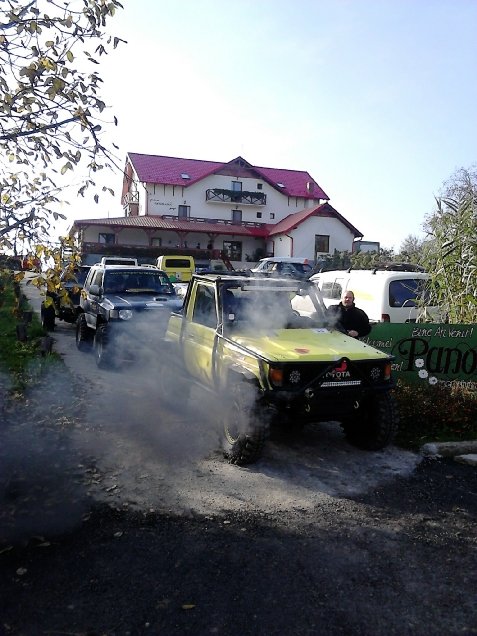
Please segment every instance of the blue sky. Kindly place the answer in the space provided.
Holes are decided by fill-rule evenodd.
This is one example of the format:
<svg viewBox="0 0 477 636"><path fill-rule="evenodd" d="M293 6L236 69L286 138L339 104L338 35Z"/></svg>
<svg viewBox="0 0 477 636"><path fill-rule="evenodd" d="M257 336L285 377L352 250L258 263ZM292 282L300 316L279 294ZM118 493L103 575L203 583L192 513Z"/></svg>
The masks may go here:
<svg viewBox="0 0 477 636"><path fill-rule="evenodd" d="M122 166L128 151L226 162L240 155L256 166L307 170L330 197L330 203L370 240L380 241L382 246L398 248L406 235L421 234L422 222L431 209L441 184L457 169L477 162L477 0L275 0L123 0L124 7L111 22L108 30L129 42L101 61L99 71L105 83L103 96L120 122L111 137L118 146ZM119 199L121 174L107 179L117 194L114 201L103 196L99 206L72 203L67 219L122 215Z"/></svg>

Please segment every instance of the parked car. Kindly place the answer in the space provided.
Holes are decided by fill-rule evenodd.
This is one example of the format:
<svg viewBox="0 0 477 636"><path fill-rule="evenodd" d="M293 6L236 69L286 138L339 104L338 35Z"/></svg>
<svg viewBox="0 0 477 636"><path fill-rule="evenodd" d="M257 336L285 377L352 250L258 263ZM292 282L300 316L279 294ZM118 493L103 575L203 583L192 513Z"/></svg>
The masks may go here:
<svg viewBox="0 0 477 636"><path fill-rule="evenodd" d="M100 263L92 266L84 283L84 291L81 295L79 314L76 330L76 344L79 350L85 350L94 345L96 362L99 368L109 366L117 362L121 356L133 353L138 340L149 339L158 339L164 334L171 311L178 311L182 305L166 273L154 267L127 265L111 265Z"/></svg>
<svg viewBox="0 0 477 636"><path fill-rule="evenodd" d="M305 278L312 273L312 268L309 264L308 259L304 258L288 257L268 257L260 260L256 267L252 268L251 272L258 274L266 274L270 276L280 277Z"/></svg>
<svg viewBox="0 0 477 636"><path fill-rule="evenodd" d="M55 291L47 290L46 294L46 298L41 305L41 323L44 329L48 331L53 331L56 323L56 319L64 321L68 323L75 323L77 319L80 303L81 291L87 275L90 269L89 265L75 265L64 268L58 279L58 285Z"/></svg>

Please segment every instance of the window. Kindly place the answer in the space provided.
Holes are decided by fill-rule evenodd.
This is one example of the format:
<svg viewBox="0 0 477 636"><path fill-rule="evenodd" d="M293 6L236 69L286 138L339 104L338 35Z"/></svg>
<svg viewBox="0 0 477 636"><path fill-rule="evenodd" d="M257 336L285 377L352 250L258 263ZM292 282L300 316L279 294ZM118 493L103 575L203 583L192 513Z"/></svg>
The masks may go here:
<svg viewBox="0 0 477 636"><path fill-rule="evenodd" d="M262 218L262 212L257 212L256 214L257 218Z"/></svg>
<svg viewBox="0 0 477 636"><path fill-rule="evenodd" d="M224 241L223 245L223 249L227 257L231 260L238 261L242 261L242 242L232 241Z"/></svg>
<svg viewBox="0 0 477 636"><path fill-rule="evenodd" d="M216 310L215 305L215 292L214 288L203 285L198 285L192 321L205 326L215 328L217 324Z"/></svg>
<svg viewBox="0 0 477 636"><path fill-rule="evenodd" d="M101 270L97 270L95 273L91 284L94 284L100 286L102 285L103 277L103 271Z"/></svg>
<svg viewBox="0 0 477 636"><path fill-rule="evenodd" d="M235 223L240 224L242 221L242 210L232 210L232 219L233 223Z"/></svg>
<svg viewBox="0 0 477 636"><path fill-rule="evenodd" d="M336 299L340 299L342 294L342 286L338 280L333 281L335 282L324 282L321 291L323 298Z"/></svg>
<svg viewBox="0 0 477 636"><path fill-rule="evenodd" d="M262 183L258 183L257 186L257 190L261 190L263 189L263 185Z"/></svg>
<svg viewBox="0 0 477 636"><path fill-rule="evenodd" d="M179 205L178 208L178 217L179 219L184 218L189 218L190 214L190 206L183 205Z"/></svg>
<svg viewBox="0 0 477 636"><path fill-rule="evenodd" d="M389 305L392 307L414 307L422 297L428 303L428 293L425 293L425 281L418 279L404 279L390 282L389 289Z"/></svg>
<svg viewBox="0 0 477 636"><path fill-rule="evenodd" d="M115 234L113 233L99 233L98 240L99 243L104 244L108 244L115 243Z"/></svg>
<svg viewBox="0 0 477 636"><path fill-rule="evenodd" d="M154 246L162 246L162 238L152 238L151 241L151 245Z"/></svg>
<svg viewBox="0 0 477 636"><path fill-rule="evenodd" d="M241 202L242 182L232 181L231 186L232 193L231 197L231 201L234 202Z"/></svg>
<svg viewBox="0 0 477 636"><path fill-rule="evenodd" d="M315 235L315 253L329 253L329 235Z"/></svg>
<svg viewBox="0 0 477 636"><path fill-rule="evenodd" d="M275 219L275 213L270 213L270 219Z"/></svg>

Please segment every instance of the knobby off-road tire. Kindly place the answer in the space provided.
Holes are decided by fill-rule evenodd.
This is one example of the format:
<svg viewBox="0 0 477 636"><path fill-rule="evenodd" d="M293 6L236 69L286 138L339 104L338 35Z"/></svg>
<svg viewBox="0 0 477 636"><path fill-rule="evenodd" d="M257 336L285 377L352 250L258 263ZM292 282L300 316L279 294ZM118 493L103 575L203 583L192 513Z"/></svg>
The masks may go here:
<svg viewBox="0 0 477 636"><path fill-rule="evenodd" d="M109 330L107 324L102 324L97 327L94 339L95 358L98 368L108 368L113 366L114 357L109 336Z"/></svg>
<svg viewBox="0 0 477 636"><path fill-rule="evenodd" d="M382 449L391 444L397 431L397 427L399 419L396 402L390 391L388 391L377 394L362 412L358 412L354 418L348 418L342 422L342 427L349 442L355 446L364 450L376 451Z"/></svg>
<svg viewBox="0 0 477 636"><path fill-rule="evenodd" d="M76 324L76 345L78 350L83 351L87 351L91 349L93 342L93 330L88 327L85 316L82 312L78 318Z"/></svg>
<svg viewBox="0 0 477 636"><path fill-rule="evenodd" d="M238 383L230 388L229 393L223 397L228 400L228 404L224 407L223 417L224 441L224 453L230 464L243 465L253 463L261 457L269 431L269 424L266 420L265 415L257 406L257 396L253 387L244 383Z"/></svg>
<svg viewBox="0 0 477 636"><path fill-rule="evenodd" d="M53 331L55 328L55 319L56 315L53 307L45 307L42 303L41 308L41 326L47 331Z"/></svg>

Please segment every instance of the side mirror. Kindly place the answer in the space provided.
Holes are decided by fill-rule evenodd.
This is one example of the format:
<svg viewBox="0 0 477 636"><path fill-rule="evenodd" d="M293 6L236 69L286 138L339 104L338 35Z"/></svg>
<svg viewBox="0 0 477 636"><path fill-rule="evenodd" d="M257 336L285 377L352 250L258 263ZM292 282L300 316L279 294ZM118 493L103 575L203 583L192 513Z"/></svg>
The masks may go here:
<svg viewBox="0 0 477 636"><path fill-rule="evenodd" d="M91 295L100 296L104 295L103 294L103 289L101 286L94 284L92 286L91 284L89 291Z"/></svg>

